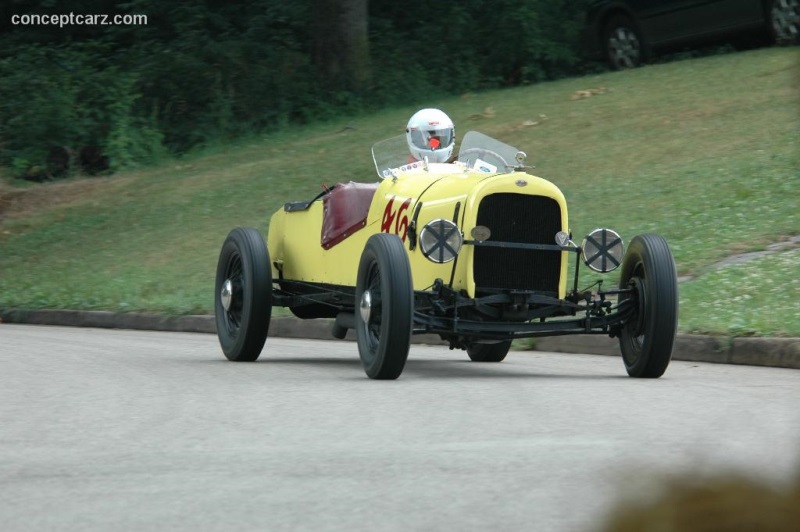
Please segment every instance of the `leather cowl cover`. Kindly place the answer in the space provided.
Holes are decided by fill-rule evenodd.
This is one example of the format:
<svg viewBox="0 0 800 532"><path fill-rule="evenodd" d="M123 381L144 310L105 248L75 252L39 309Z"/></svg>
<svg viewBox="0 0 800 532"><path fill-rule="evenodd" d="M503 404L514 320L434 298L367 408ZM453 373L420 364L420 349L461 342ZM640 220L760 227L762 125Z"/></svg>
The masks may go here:
<svg viewBox="0 0 800 532"><path fill-rule="evenodd" d="M342 241L365 226L367 217L373 197L378 187L378 183L370 184L350 182L337 184L323 199L323 217L321 235L321 244L324 249L329 249Z"/></svg>

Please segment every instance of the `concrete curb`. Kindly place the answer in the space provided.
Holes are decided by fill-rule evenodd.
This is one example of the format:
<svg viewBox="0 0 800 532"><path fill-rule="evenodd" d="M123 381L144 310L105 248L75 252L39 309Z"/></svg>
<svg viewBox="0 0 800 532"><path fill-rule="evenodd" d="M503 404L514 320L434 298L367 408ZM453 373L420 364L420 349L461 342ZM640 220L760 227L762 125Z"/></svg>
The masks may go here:
<svg viewBox="0 0 800 532"><path fill-rule="evenodd" d="M723 337L678 334L673 352L673 360L749 365L800 369L800 338ZM216 333L215 317L206 315L184 316L166 316L155 314L121 313L98 311L50 310L0 310L0 323L64 326L203 333ZM619 356L618 340L599 335L574 335L536 338L535 349L541 351L593 354ZM332 319L301 320L293 317L276 317L271 320L269 336L276 337L335 340L331 334ZM411 342L418 344L447 345L436 335L414 335ZM355 340L351 330L345 340Z"/></svg>
<svg viewBox="0 0 800 532"><path fill-rule="evenodd" d="M673 350L673 360L749 365L800 369L800 338L730 337L678 334ZM598 335L567 336L540 338L536 340L536 349L544 351L596 354L619 356L618 340Z"/></svg>

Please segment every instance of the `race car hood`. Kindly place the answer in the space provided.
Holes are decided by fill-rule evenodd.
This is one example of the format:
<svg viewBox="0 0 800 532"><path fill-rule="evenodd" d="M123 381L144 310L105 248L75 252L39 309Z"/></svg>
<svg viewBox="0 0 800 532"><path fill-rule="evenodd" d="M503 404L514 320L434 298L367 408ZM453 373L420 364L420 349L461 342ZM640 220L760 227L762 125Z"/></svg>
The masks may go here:
<svg viewBox="0 0 800 532"><path fill-rule="evenodd" d="M455 221L466 234L471 228L468 222L475 219L477 207L483 197L496 193L509 193L548 196L557 200L562 206L566 224L566 203L560 190L551 182L523 172L515 172L503 174L488 174L478 171L465 171L454 165L438 165L431 173L425 171L401 175L396 179L386 179L380 184L373 200L368 219L368 225L381 223L381 231L397 234L404 240L409 225L413 220L418 227L434 219L443 218ZM443 173L444 167L449 167L453 172Z"/></svg>

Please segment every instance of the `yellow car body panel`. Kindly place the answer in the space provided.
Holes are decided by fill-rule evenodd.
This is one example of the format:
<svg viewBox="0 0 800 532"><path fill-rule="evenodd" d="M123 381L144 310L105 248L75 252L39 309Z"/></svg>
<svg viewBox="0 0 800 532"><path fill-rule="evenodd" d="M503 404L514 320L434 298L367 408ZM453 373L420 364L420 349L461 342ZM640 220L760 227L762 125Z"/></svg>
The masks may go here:
<svg viewBox="0 0 800 532"><path fill-rule="evenodd" d="M569 232L567 205L562 192L550 181L519 171L501 174L489 174L454 164L430 165L430 169L403 173L394 178L384 179L378 186L370 206L365 226L327 250L320 244L323 215L323 201L313 201L307 209L289 212L281 208L271 218L267 244L272 262L274 280L278 279L354 287L361 254L369 237L381 231L396 234L403 239L409 258L415 291L429 289L437 278L448 284L452 278L452 289L465 291L469 297L475 297L476 288L473 273L474 245L463 245L456 261L438 264L426 259L419 246L411 249L408 227L413 222L418 203L422 204L415 219L416 235L428 222L438 219L453 220L460 228L465 240L472 240L470 233L477 223L478 207L482 199L492 194L507 193L550 197L559 204L561 215L560 230ZM565 297L567 280L568 252L561 251L558 297ZM454 220L458 206L458 219Z"/></svg>

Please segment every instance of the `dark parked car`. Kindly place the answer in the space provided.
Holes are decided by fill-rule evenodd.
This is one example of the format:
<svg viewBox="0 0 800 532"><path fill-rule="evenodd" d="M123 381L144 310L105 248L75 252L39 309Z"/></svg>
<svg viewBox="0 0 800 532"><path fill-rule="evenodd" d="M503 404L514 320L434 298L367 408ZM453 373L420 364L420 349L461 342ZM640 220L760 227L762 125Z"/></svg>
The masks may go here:
<svg viewBox="0 0 800 532"><path fill-rule="evenodd" d="M647 60L652 51L669 47L694 44L727 36L751 34L768 34L776 43L797 44L800 33L800 0L597 0L589 4L586 23L586 45L591 56L606 59L613 68L619 69L635 67Z"/></svg>

